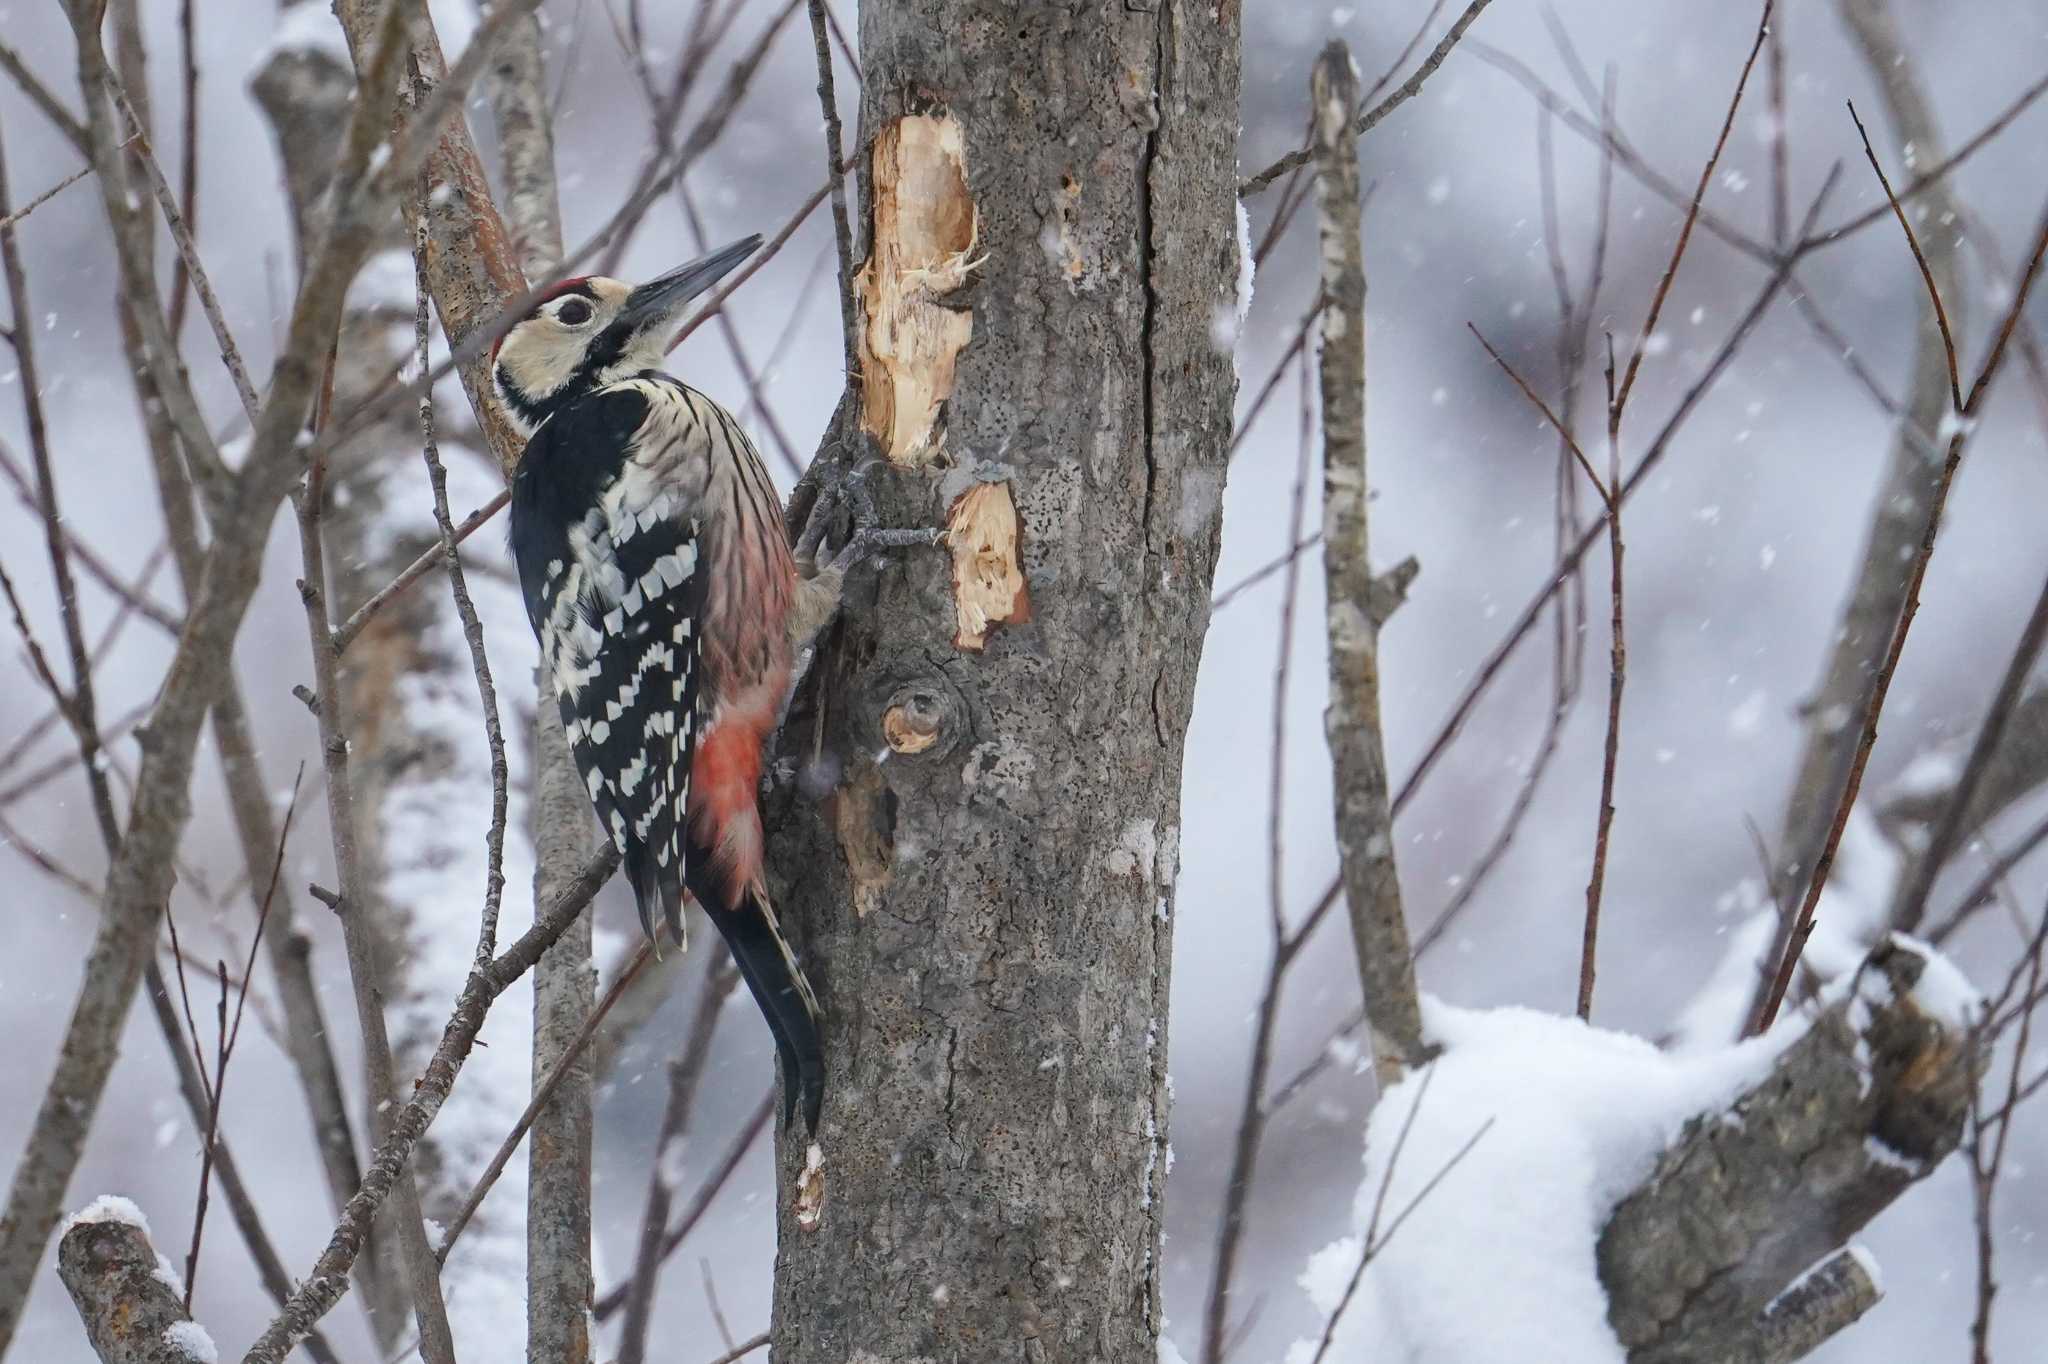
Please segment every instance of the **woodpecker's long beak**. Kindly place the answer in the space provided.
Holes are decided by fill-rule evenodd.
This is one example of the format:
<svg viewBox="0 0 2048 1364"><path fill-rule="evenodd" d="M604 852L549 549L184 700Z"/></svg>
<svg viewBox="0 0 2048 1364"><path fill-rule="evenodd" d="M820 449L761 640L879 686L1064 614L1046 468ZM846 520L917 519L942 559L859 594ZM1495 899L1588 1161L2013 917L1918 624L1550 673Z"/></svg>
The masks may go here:
<svg viewBox="0 0 2048 1364"><path fill-rule="evenodd" d="M756 234L719 249L637 287L631 292L615 324L624 323L634 335L675 325L684 307L749 257L761 245L762 237Z"/></svg>

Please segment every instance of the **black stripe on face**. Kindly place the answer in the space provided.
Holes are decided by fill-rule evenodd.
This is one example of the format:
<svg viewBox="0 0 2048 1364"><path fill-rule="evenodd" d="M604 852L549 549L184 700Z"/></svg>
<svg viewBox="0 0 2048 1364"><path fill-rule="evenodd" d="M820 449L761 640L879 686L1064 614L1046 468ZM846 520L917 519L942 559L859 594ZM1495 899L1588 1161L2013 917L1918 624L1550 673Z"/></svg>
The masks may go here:
<svg viewBox="0 0 2048 1364"><path fill-rule="evenodd" d="M622 318L609 325L594 337L572 380L565 388L586 391L595 386L601 373L619 363L636 334L637 329L629 320Z"/></svg>

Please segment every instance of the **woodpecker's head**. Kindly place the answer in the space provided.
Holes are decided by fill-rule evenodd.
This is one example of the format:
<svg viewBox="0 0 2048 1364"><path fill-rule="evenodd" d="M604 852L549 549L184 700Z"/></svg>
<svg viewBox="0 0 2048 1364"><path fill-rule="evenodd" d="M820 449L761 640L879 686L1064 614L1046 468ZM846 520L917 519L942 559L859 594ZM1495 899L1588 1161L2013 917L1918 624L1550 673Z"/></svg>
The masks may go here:
<svg viewBox="0 0 2048 1364"><path fill-rule="evenodd" d="M718 250L637 287L604 276L569 279L554 287L496 343L493 353L493 380L507 411L523 434L530 435L549 415L579 397L612 382L659 366L689 303L749 256L761 243L758 234Z"/></svg>

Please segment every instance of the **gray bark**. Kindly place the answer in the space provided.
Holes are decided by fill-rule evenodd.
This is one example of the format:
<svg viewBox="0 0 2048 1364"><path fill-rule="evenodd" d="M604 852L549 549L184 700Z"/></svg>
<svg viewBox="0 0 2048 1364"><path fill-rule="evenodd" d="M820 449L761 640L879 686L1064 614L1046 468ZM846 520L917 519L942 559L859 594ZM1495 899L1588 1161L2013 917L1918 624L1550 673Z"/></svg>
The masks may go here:
<svg viewBox="0 0 2048 1364"><path fill-rule="evenodd" d="M323 224L327 183L338 151L342 115L353 98L354 73L330 51L280 48L252 79L252 91L269 119L279 150L299 256L302 262ZM375 1229L354 1267L363 1307L379 1347L388 1352L397 1346L407 1330L407 1295L392 1248L392 1228L387 1221ZM335 390L338 402L346 403L362 384L375 382L377 362L395 362L392 319L369 318L356 313L344 317L336 352ZM351 1146L346 1184L335 1191L337 1209L354 1195L362 1176ZM329 521L345 548L340 560L346 565L354 560L346 530L361 523L347 515ZM391 250L401 245L394 218L378 238L380 247ZM334 579L344 592L353 580L345 570ZM400 439L403 433L388 427L377 434L388 440ZM374 1120L364 1125L373 1134L380 1130ZM345 470L338 481L349 486ZM330 1171L331 1186L340 1172Z"/></svg>
<svg viewBox="0 0 2048 1364"><path fill-rule="evenodd" d="M589 1364L589 1308L594 1289L591 1255L591 1217L594 1072L587 1049L567 1069L549 1102L536 1115L528 1138L527 1252L528 1359L533 1364ZM503 209L528 280L540 279L554 268L564 251L539 21L529 14L516 22L499 46L488 88L504 169ZM547 904L566 887L597 847L587 790L575 767L550 690L542 684L535 709L530 824L536 855L535 904ZM591 916L583 915L543 955L535 968L532 1085L541 1087L572 1046L595 1003Z"/></svg>
<svg viewBox="0 0 2048 1364"><path fill-rule="evenodd" d="M160 1259L142 1228L121 1220L95 1220L76 1223L61 1237L57 1269L80 1314L89 1342L103 1364L193 1364L194 1357L174 1333L181 1325L190 1330L191 1322L171 1281L158 1273Z"/></svg>
<svg viewBox="0 0 2048 1364"><path fill-rule="evenodd" d="M1379 633L1395 594L1375 591L1368 550L1368 488L1366 429L1366 284L1362 260L1362 211L1356 145L1349 125L1358 101L1358 79L1347 47L1334 41L1315 63L1312 86L1315 162L1322 274L1319 373L1324 431L1324 560L1330 696L1324 722L1334 773L1334 809L1342 879L1379 1080L1388 1086L1424 1052L1418 994L1395 861L1388 777L1380 720L1378 659Z"/></svg>
<svg viewBox="0 0 2048 1364"><path fill-rule="evenodd" d="M468 956L473 911L485 888L459 872L470 863L475 831L432 819L450 789L482 791L489 786L488 760L460 720L453 729L418 699L439 694L473 706L475 687L452 605L438 573L384 604L353 639L341 661L342 709L348 720L349 765L356 798L353 834L360 850L360 917L374 939L376 976L382 984L395 1075L418 1077L436 1049L447 991L460 985L447 966ZM412 455L420 443L411 403L392 408L336 457L326 518L333 620L345 619L439 539ZM455 1259L436 1279L412 1261L417 1250L407 1181L416 1177L420 1212L445 1226L462 1205L477 1170L430 1131L420 1142L408 1173L379 1213L378 1226L408 1248L416 1305L443 1291L459 1308L464 1281ZM370 299L348 317L335 362L336 410L352 412L411 351L410 327L394 325L393 300ZM410 48L390 140L401 147L416 135L416 121L448 79L430 16L421 8L409 22ZM523 1245L522 1208L516 1198L485 1205L474 1214L464 1239L471 1264L490 1235ZM449 1100L504 1114L506 1128L520 1108L503 1073ZM343 5L339 13L360 71L378 11L368 5ZM407 193L388 224L387 249L408 250L416 196ZM393 1104L375 1105L371 1128L380 1142L388 1139ZM446 141L427 158L427 179L441 184ZM480 167L473 182L488 203ZM429 262L442 253L429 242Z"/></svg>
<svg viewBox="0 0 2048 1364"><path fill-rule="evenodd" d="M807 760L815 738L843 778L821 809L787 786L768 809L777 890L823 1004L828 1076L817 1173L805 1181L802 1142L785 1142L773 1345L778 1361L1041 1360L1153 1362L1160 1317L1158 1242L1165 1164L1167 991L1182 749L1209 600L1235 379L1209 328L1235 286L1234 167L1239 71L1237 6L1170 0L1049 7L881 0L862 6L861 197L868 220L860 382L830 443L839 459L875 433L891 457L868 478L884 525L952 524L953 574L938 555L899 556L850 580L846 613L784 735ZM916 743L884 718L916 713ZM943 148L957 131L960 164L948 171Z"/></svg>
<svg viewBox="0 0 2048 1364"><path fill-rule="evenodd" d="M1598 1266L1610 1300L1610 1320L1633 1364L1770 1364L1799 1357L1818 1344L1814 1324L1847 1325L1861 1309L1842 1310L1872 1293L1866 1277L1845 1273L1810 1276L1798 1301L1776 1301L1801 1272L1831 1255L1910 1186L1952 1153L1961 1137L1976 1077L1975 1041L1922 1010L1912 994L1926 966L1925 950L1895 938L1874 950L1847 996L1832 1004L1779 1059L1768 1076L1726 1110L1693 1121L1647 1181L1615 1210L1597 1245Z"/></svg>

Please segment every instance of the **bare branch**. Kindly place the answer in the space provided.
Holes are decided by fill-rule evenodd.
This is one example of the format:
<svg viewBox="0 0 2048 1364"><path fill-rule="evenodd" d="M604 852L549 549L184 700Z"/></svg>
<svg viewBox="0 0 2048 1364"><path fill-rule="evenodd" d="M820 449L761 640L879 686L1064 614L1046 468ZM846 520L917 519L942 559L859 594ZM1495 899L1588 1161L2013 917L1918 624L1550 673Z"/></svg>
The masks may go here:
<svg viewBox="0 0 2048 1364"><path fill-rule="evenodd" d="M2006 745L2007 730L2023 707L2022 693L2048 639L2048 583L2043 584L1961 771L1923 845L1912 853L1907 873L1902 877L1892 905L1892 921L1905 931L1916 931L1926 912L1938 874L1960 847L1966 827L1981 827L1987 803L1978 798L1994 765L2009 766L2019 745ZM2048 693L2036 693L2032 710L2039 713L2048 701ZM2038 782L2040 771L2031 774Z"/></svg>
<svg viewBox="0 0 2048 1364"><path fill-rule="evenodd" d="M817 91L824 119L827 170L830 181L835 246L838 265L838 300L841 314L845 365L849 375L859 371L856 335L857 317L853 292L853 245L842 162L846 155L835 90L828 29L832 26L826 0L808 0L818 78Z"/></svg>
<svg viewBox="0 0 2048 1364"><path fill-rule="evenodd" d="M91 155L85 126L64 107L63 103L37 76L20 54L4 43L0 43L0 70L4 70L17 86L71 144L82 154Z"/></svg>
<svg viewBox="0 0 2048 1364"><path fill-rule="evenodd" d="M494 1000L532 968L540 956L581 913L618 867L618 852L607 842L562 893L536 916L533 926L486 967L471 973L433 1055L408 1100L395 1114L355 1196L350 1199L327 1247L286 1306L244 1357L243 1364L278 1364L346 1291L348 1274L378 1207L384 1202L418 1142L444 1104Z"/></svg>
<svg viewBox="0 0 2048 1364"><path fill-rule="evenodd" d="M643 1364L647 1357L647 1341L669 1212L679 1172L674 1156L687 1132L695 1100L709 1057L723 1006L739 979L728 957L706 953L706 966L693 1017L682 1052L669 1066L669 1092L662 1122L657 1135L635 1260L628 1279L624 1321L618 1348L618 1364Z"/></svg>
<svg viewBox="0 0 2048 1364"><path fill-rule="evenodd" d="M1851 100L1846 105L1859 135L1868 161L1877 178L1910 249L1927 291L1944 351L1953 407L1959 413L1963 402L1953 333L1932 267L1870 141L1868 133Z"/></svg>
<svg viewBox="0 0 2048 1364"><path fill-rule="evenodd" d="M312 657L317 722L327 784L327 805L336 874L340 884L340 919L354 994L372 1115L387 1121L399 1102L395 1068L383 1006L384 986L376 941L367 908L369 892L359 838L338 652L328 620L322 513L325 496L325 467L318 455L296 495L303 575L299 583ZM440 1287L438 1265L427 1242L413 1169L409 1165L394 1172L392 1222L406 1267L420 1334L420 1353L431 1364L454 1364L454 1346ZM387 1140L390 1129L379 1122L372 1128ZM486 920L494 932L495 914Z"/></svg>
<svg viewBox="0 0 2048 1364"><path fill-rule="evenodd" d="M1669 262L1655 290L1645 322L1637 334L1626 369L1610 402L1616 424L1625 408L1664 305L1686 251L1705 193L1728 139L1750 75L1768 35L1772 10L1772 0L1764 0L1756 35L1729 102L1720 133L1697 182Z"/></svg>
<svg viewBox="0 0 2048 1364"><path fill-rule="evenodd" d="M334 648L344 653L375 614L441 562L446 550L445 543L437 541L410 564L387 585L357 607L343 624L334 631ZM458 545L490 520L509 503L510 494L508 489L498 493L454 527L453 538Z"/></svg>
<svg viewBox="0 0 2048 1364"><path fill-rule="evenodd" d="M246 415L254 423L260 402L197 251L197 247L178 204L177 198L154 154L146 128L119 82L108 76L108 90L127 120L131 131L127 145L148 174L167 227L179 253L181 278L188 278L196 290L224 364L232 378ZM166 334L175 337L175 330L167 326Z"/></svg>
<svg viewBox="0 0 2048 1364"><path fill-rule="evenodd" d="M767 1128L774 1111L776 1095L772 1083L750 1116L728 1144L720 1159L713 1167L690 1204L663 1237L660 1256L664 1262L688 1237L755 1142ZM625 1304L631 1284L623 1282L597 1300L592 1307L592 1315L600 1322L606 1321Z"/></svg>
<svg viewBox="0 0 2048 1364"><path fill-rule="evenodd" d="M583 1022L573 1039L560 1052L540 1084L535 1087L532 1099L476 1182L459 1211L448 1223L437 1254L443 1262L536 1120L537 1114L550 1103L561 1086L571 1078L581 1057L598 1032L603 1021L643 967L652 959L651 946L643 941L631 961Z"/></svg>
<svg viewBox="0 0 2048 1364"><path fill-rule="evenodd" d="M1346 120L1356 101L1357 78L1347 47L1335 41L1319 56L1312 75L1315 156L1322 250L1320 383L1324 440L1324 540L1330 692L1326 728L1335 778L1337 845L1378 1074L1385 1084L1424 1055L1418 996L1393 851L1392 820L1378 698L1378 643L1382 618L1373 601L1368 545L1368 485L1365 422L1365 296L1357 160Z"/></svg>
<svg viewBox="0 0 2048 1364"><path fill-rule="evenodd" d="M1239 1251L1252 1198L1266 1122L1271 1111L1264 1098L1282 997L1290 967L1328 904L1319 907L1297 932L1290 934L1285 921L1285 863L1283 834L1285 814L1287 720L1300 565L1298 557L1288 561L1276 635L1268 788L1267 864L1270 955L1257 1013L1218 1231L1203 1324L1203 1364L1220 1364L1229 1347L1230 1298ZM1298 453L1287 538L1299 540L1306 509L1314 414L1307 357L1301 360Z"/></svg>
<svg viewBox="0 0 2048 1364"><path fill-rule="evenodd" d="M2002 364L2010 340L2048 252L2048 211L2044 211L2033 249L2008 310L1995 331L1994 340L1960 410L1927 507L1917 548L1906 573L1901 611L1872 682L1847 773L1826 838L1815 861L1797 917L1782 921L1769 961L1777 962L1768 992L1759 999L1747 1031L1753 1036L1769 1028L1788 990L1797 961L1854 803L1876 738L1879 718L1920 601L1920 593L1939 533L1943 511L1985 394ZM1923 276L1933 288L1932 273Z"/></svg>

